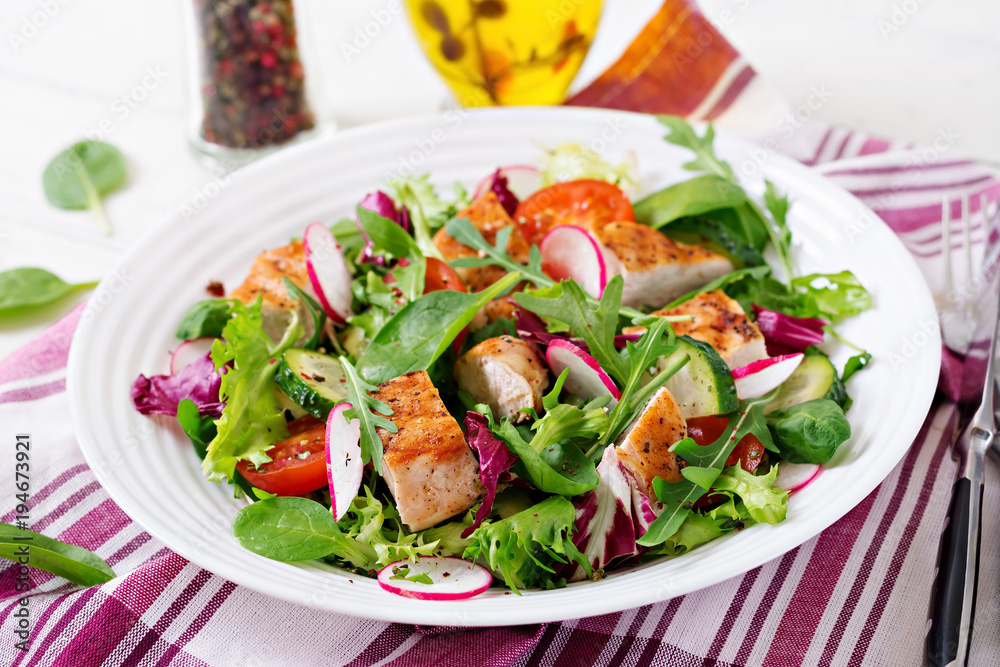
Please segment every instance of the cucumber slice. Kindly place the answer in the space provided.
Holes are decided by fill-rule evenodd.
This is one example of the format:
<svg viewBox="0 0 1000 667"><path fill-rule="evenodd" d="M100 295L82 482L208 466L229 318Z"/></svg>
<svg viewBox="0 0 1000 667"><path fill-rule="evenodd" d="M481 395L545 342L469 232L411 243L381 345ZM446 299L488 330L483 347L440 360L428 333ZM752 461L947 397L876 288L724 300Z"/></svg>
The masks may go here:
<svg viewBox="0 0 1000 667"><path fill-rule="evenodd" d="M776 397L765 409L765 414L809 401L824 398L833 400L843 407L849 399L844 386L833 364L825 354L818 352L813 352L808 354L788 379L782 384Z"/></svg>
<svg viewBox="0 0 1000 667"><path fill-rule="evenodd" d="M677 337L677 342L681 349L689 354L689 362L669 380L665 385L681 406L685 419L731 412L737 409L739 404L731 370L715 349L705 343L686 336Z"/></svg>
<svg viewBox="0 0 1000 667"><path fill-rule="evenodd" d="M330 411L335 405L344 401L347 396L346 377L340 363L336 358L314 351L301 348L290 348L282 356L276 375L276 384L293 402L318 419L326 419Z"/></svg>

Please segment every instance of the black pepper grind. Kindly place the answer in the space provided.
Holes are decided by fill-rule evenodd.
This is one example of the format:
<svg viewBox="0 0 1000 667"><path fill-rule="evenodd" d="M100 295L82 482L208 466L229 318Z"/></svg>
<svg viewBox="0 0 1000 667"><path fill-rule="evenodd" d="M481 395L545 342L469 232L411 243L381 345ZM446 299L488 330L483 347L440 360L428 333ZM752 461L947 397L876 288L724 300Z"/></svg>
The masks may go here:
<svg viewBox="0 0 1000 667"><path fill-rule="evenodd" d="M201 103L200 139L207 143L234 149L257 149L280 145L315 126L315 120L306 98L304 69L300 58L292 0L193 0L194 6L195 36L200 63L200 93Z"/></svg>

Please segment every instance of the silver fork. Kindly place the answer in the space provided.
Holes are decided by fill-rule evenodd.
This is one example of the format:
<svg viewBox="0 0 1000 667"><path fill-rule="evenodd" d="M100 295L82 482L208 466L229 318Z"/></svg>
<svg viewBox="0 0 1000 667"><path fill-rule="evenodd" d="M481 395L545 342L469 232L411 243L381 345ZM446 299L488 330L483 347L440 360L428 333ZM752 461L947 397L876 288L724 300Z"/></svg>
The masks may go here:
<svg viewBox="0 0 1000 667"><path fill-rule="evenodd" d="M973 624L978 576L982 497L985 453L995 442L994 391L994 359L1000 311L1000 285L997 281L997 254L1000 244L989 242L997 221L988 221L985 196L981 208L983 214L984 252L981 271L974 272L971 247L971 201L963 200L961 207L967 278L961 290L955 290L952 277L951 204L945 200L942 219L942 247L945 263L944 298L939 299L942 338L949 349L964 356L953 454L959 459L959 478L955 483L939 548L938 565L931 596L928 631L925 643L925 666L941 667L966 664Z"/></svg>

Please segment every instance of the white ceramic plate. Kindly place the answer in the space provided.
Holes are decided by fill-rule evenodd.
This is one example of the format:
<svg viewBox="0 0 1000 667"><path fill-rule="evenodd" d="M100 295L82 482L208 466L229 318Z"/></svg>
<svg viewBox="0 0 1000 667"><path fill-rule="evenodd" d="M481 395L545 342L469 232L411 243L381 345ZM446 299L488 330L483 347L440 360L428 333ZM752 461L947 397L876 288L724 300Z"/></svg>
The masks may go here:
<svg viewBox="0 0 1000 667"><path fill-rule="evenodd" d="M841 327L844 335L868 348L877 361L851 382L853 435L817 481L791 499L787 520L778 526L758 525L715 541L681 557L613 573L607 579L516 596L497 588L466 602L428 602L405 599L383 592L374 580L351 576L318 563L292 565L268 560L242 549L229 534L230 519L246 501L235 501L225 489L204 480L193 449L173 421L145 418L132 409L128 388L138 373L165 373L169 350L175 347L174 328L190 304L205 297L209 280L222 280L229 289L241 282L258 252L285 243L316 219L330 223L349 214L363 196L400 172L431 172L433 181L446 187L457 180L471 186L499 165L533 162L542 147L572 140L590 146L615 163L629 150L637 154L644 192L690 177L680 166L691 154L661 140L665 130L650 117L603 110L526 108L473 112L460 111L358 128L320 142L293 147L250 167L169 215L136 245L95 293L74 340L70 357L68 386L74 423L86 458L104 487L127 514L174 551L216 574L269 595L322 609L398 622L467 626L544 622L607 613L663 600L708 586L758 566L807 541L853 508L889 474L916 435L931 401L938 375L939 345L933 302L923 279L907 252L887 227L878 223L848 234L848 229L874 217L858 200L798 164L774 154L767 157L763 173L794 198L790 223L795 235L795 254L802 272L852 270L873 294L875 308ZM749 152L753 147L722 135L716 140L719 153L748 176L748 188L762 191L762 181ZM833 357L839 368L850 352L838 349Z"/></svg>

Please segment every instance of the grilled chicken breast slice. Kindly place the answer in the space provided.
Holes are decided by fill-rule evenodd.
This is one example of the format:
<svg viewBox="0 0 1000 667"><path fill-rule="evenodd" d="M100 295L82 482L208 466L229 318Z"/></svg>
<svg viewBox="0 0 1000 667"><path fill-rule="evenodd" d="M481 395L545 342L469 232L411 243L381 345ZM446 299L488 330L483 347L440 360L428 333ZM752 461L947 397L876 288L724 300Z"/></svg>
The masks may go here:
<svg viewBox="0 0 1000 667"><path fill-rule="evenodd" d="M422 530L467 510L476 502L481 492L477 462L457 421L450 415L426 372L415 371L382 383L372 396L387 403L395 413L389 418L399 429L395 434L379 427L378 432L383 444L383 475L396 503L402 521L413 531Z"/></svg>
<svg viewBox="0 0 1000 667"><path fill-rule="evenodd" d="M671 323L677 335L686 335L709 344L716 350L731 370L768 357L764 338L756 324L749 319L738 302L727 295L721 289L703 293L674 308L657 311L656 315L692 315L691 321Z"/></svg>
<svg viewBox="0 0 1000 667"><path fill-rule="evenodd" d="M242 284L231 292L230 297L249 305L255 303L259 295L262 301L263 328L272 340L278 341L296 315L305 333L301 341L311 337L313 325L304 305L289 296L282 279L286 277L311 296L315 297L310 280L302 241L294 241L287 245L266 251L257 257L247 277Z"/></svg>
<svg viewBox="0 0 1000 667"><path fill-rule="evenodd" d="M621 274L624 279L622 305L637 307L644 306L661 307L678 297L732 271L734 266L728 259L701 247L672 241L655 229L632 222L614 222L594 230L592 234L601 245L609 275Z"/></svg>
<svg viewBox="0 0 1000 667"><path fill-rule="evenodd" d="M537 413L542 410L542 395L549 385L548 373L532 346L509 335L487 339L472 348L455 363L454 373L459 389L467 391L475 402L488 404L497 420L506 416L515 424L524 421L529 416L519 410L534 409Z"/></svg>
<svg viewBox="0 0 1000 667"><path fill-rule="evenodd" d="M678 481L682 478L677 456L669 450L670 446L687 436L686 423L681 407L669 391L664 387L657 391L640 414L618 440L616 450L617 457L635 479L639 488L648 496L653 497L653 478L658 477L670 482Z"/></svg>
<svg viewBox="0 0 1000 667"><path fill-rule="evenodd" d="M455 217L468 219L482 234L485 240L495 244L497 232L506 227L513 226L513 222L494 193L488 191ZM481 291L494 283L505 275L506 271L500 267L494 266L469 268L456 268L457 272L472 292ZM446 261L451 261L460 257L476 256L476 251L460 243L442 229L438 231L433 240ZM507 246L507 251L511 258L520 263L527 264L530 253L530 248L518 229L515 225Z"/></svg>

